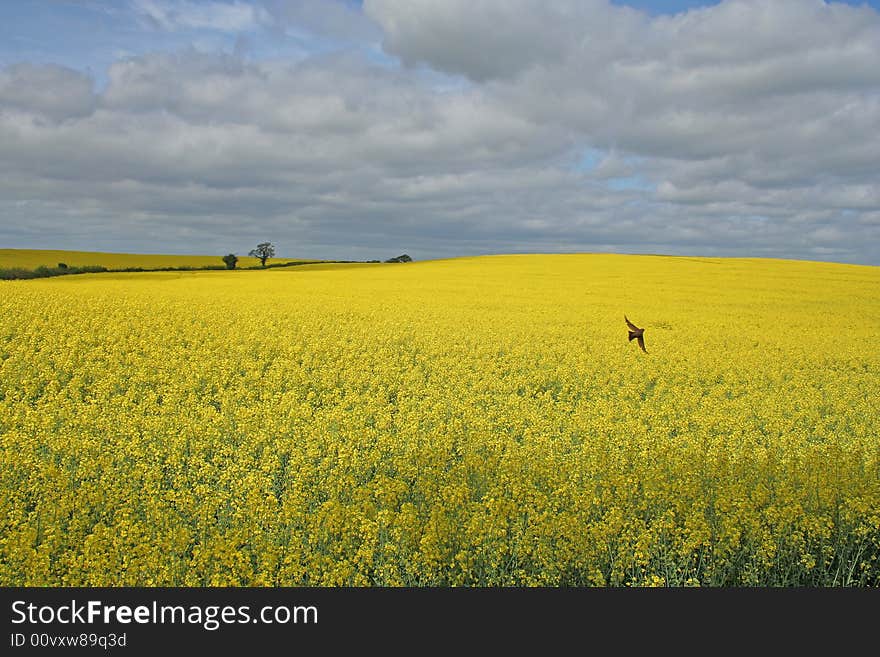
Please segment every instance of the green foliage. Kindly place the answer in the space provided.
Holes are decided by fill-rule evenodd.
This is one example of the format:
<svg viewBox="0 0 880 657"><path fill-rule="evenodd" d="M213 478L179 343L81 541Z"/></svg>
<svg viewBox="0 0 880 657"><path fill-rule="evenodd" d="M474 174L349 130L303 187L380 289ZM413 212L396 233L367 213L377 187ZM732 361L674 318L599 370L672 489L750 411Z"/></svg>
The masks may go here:
<svg viewBox="0 0 880 657"><path fill-rule="evenodd" d="M55 267L40 266L33 270L17 268L0 269L0 280L32 279L37 278L43 278L70 274L93 273L110 271L106 267L95 265L90 266L72 267L67 265Z"/></svg>
<svg viewBox="0 0 880 657"><path fill-rule="evenodd" d="M113 272L122 273L152 272L187 271L225 270L224 265L196 267L190 266L153 268L130 267L111 269L98 265L91 265L77 267L69 266L65 268L40 266L33 270L21 268L14 268L0 269L0 280L22 280L76 274Z"/></svg>
<svg viewBox="0 0 880 657"><path fill-rule="evenodd" d="M237 255L231 253L222 257L222 259L225 264L227 269L231 270L235 269L238 261Z"/></svg>

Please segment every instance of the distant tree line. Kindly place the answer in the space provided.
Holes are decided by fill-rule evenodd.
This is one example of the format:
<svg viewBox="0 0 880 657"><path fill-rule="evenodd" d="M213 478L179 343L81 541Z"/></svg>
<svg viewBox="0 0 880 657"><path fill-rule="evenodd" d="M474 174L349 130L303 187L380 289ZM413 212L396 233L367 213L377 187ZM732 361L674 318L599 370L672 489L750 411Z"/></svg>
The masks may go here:
<svg viewBox="0 0 880 657"><path fill-rule="evenodd" d="M57 267L40 266L32 270L21 268L12 268L0 269L0 280L27 279L42 278L69 274L92 273L105 272L109 270L105 267L96 265L88 266L69 266L64 263L58 263Z"/></svg>
<svg viewBox="0 0 880 657"><path fill-rule="evenodd" d="M19 267L0 269L0 280L31 279L65 275L108 272L162 272L173 271L232 270L237 269L239 258L232 252L221 257L224 265L184 266L148 268L138 267L110 268L100 265L73 266L60 262L54 267L40 266L32 270ZM262 269L294 266L319 262L304 260L267 264L268 259L275 257L275 247L269 241L257 245L248 255L260 259L260 265L245 267L240 269ZM411 262L412 258L405 254L383 261L387 263L396 263ZM355 263L360 262L379 263L379 260L360 261L348 260L319 261L333 263Z"/></svg>
<svg viewBox="0 0 880 657"><path fill-rule="evenodd" d="M262 268L277 266L287 266L285 265L266 265L266 261L270 258L275 257L275 248L273 244L269 242L265 242L257 245L257 247L249 252L248 256L260 259ZM227 269L231 270L236 269L238 261L238 257L233 252L221 257ZM386 263L397 263L412 262L412 258L406 254L401 255L385 260ZM372 263L379 263L379 260L369 260L363 262ZM334 262L359 262L357 261L331 261Z"/></svg>

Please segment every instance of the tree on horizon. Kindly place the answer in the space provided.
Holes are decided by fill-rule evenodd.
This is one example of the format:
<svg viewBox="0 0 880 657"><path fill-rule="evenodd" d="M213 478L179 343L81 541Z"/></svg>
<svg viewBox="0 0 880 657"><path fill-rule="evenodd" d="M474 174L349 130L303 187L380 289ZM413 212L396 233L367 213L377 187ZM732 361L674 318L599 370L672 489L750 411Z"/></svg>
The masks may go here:
<svg viewBox="0 0 880 657"><path fill-rule="evenodd" d="M275 256L274 246L269 242L265 242L257 245L257 247L249 252L249 256L259 258L261 262L261 266L265 267L267 259Z"/></svg>

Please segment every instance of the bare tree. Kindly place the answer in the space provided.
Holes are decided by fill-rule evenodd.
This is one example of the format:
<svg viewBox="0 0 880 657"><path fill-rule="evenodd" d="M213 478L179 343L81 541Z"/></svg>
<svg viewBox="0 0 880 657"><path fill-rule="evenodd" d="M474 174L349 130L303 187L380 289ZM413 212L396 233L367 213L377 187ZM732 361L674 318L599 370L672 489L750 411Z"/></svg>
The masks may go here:
<svg viewBox="0 0 880 657"><path fill-rule="evenodd" d="M249 252L249 256L259 258L263 267L265 267L267 259L275 256L274 246L269 242L265 242L257 245L257 247Z"/></svg>

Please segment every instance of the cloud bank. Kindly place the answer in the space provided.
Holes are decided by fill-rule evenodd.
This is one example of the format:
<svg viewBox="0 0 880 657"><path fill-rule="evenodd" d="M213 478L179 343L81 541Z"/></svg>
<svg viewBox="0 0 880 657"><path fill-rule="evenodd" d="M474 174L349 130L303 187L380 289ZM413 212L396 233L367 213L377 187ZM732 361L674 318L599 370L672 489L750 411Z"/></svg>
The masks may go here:
<svg viewBox="0 0 880 657"><path fill-rule="evenodd" d="M362 7L341 3L216 3L223 11L208 12L204 3L139 0L131 4L132 20L151 30L214 30L310 40L310 51L301 57L269 57L191 48L121 57L109 69L101 88L85 73L56 64L19 63L0 69L0 241L6 246L180 252L243 252L268 238L288 257L382 258L404 252L419 258L502 252L604 251L802 258L880 264L880 66L880 15L875 9L809 0L734 0L676 15L656 17L598 0L446 0L365 0Z"/></svg>

